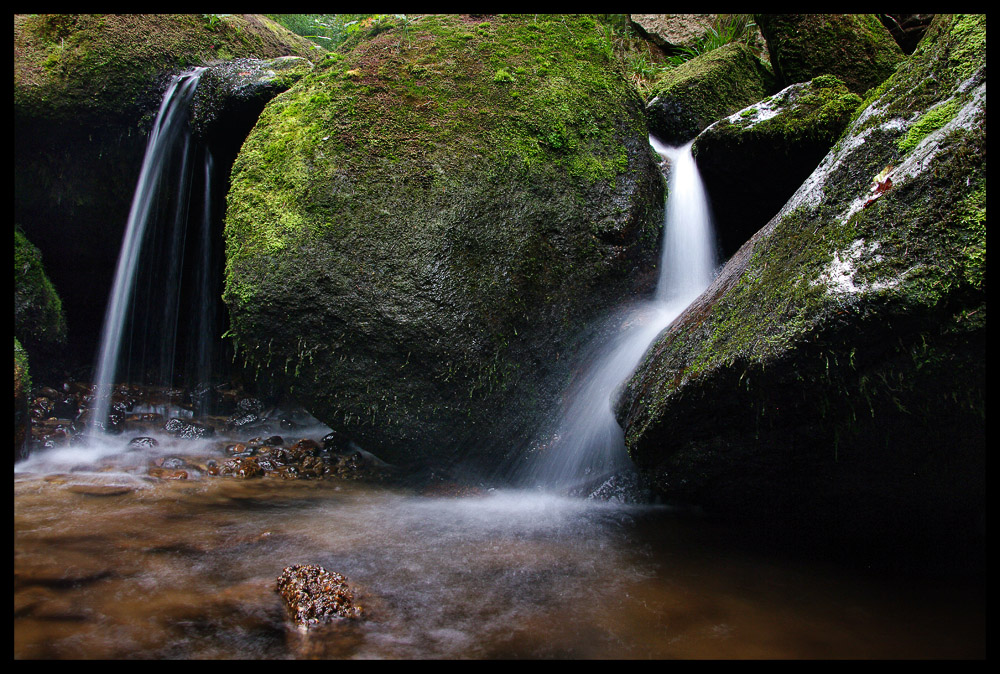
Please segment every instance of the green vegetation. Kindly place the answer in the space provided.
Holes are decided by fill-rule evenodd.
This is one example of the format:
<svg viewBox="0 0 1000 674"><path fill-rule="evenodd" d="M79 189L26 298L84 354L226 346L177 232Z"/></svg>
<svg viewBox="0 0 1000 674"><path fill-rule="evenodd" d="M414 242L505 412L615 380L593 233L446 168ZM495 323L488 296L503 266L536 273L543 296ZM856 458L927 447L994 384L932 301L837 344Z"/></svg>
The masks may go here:
<svg viewBox="0 0 1000 674"><path fill-rule="evenodd" d="M66 323L59 295L44 271L40 251L26 239L18 227L14 229L14 320L15 336L29 348L62 344L66 339Z"/></svg>

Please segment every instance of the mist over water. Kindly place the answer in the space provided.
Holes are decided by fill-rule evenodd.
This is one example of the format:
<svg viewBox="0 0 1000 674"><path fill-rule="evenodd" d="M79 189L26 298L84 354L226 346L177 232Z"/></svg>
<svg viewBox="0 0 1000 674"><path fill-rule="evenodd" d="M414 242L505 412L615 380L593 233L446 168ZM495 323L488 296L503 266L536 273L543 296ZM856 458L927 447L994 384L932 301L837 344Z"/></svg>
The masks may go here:
<svg viewBox="0 0 1000 674"><path fill-rule="evenodd" d="M691 151L691 143L679 148L665 146L651 136L650 145L670 163L659 278L653 301L637 303L611 318L613 337L595 350L588 362L585 373L565 395L563 407L558 417L536 442L537 450L516 472L518 481L528 485L565 489L613 474L629 466L624 444L624 436L611 408L614 394L636 368L653 341L713 280L716 264L714 234L707 197Z"/></svg>

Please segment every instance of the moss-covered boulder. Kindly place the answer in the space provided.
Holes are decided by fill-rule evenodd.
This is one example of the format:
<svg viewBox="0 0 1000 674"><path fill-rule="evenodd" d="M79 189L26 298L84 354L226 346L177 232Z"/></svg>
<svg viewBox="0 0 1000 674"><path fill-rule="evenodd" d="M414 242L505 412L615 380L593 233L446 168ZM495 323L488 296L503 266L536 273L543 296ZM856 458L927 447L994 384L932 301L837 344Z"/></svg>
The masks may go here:
<svg viewBox="0 0 1000 674"><path fill-rule="evenodd" d="M774 78L767 66L744 44L732 43L707 52L663 73L652 86L652 97L646 107L649 128L656 137L669 145L683 145L715 121L732 114L774 92Z"/></svg>
<svg viewBox="0 0 1000 674"><path fill-rule="evenodd" d="M903 52L890 33L874 14L761 14L754 17L767 43L771 64L780 87L807 81L824 74L833 74L843 81L851 91L860 95L884 81L904 58Z"/></svg>
<svg viewBox="0 0 1000 674"><path fill-rule="evenodd" d="M780 92L711 125L696 138L692 150L711 201L717 235L724 257L729 257L755 232L770 220L816 167L844 130L861 101L860 97L848 91L845 85L833 76L823 75L808 82L791 85Z"/></svg>
<svg viewBox="0 0 1000 674"><path fill-rule="evenodd" d="M271 58L293 55L317 58L319 54L313 44L264 17L252 15L66 15L14 15L14 33L15 219L44 254L52 280L61 291L72 338L69 350L85 363L93 358L123 232L142 161L149 130L171 75L192 67L240 57Z"/></svg>
<svg viewBox="0 0 1000 674"><path fill-rule="evenodd" d="M801 525L796 534L857 542L902 556L902 543L920 543L943 557L982 554L985 506L986 152L985 16L939 16L912 57L871 96L846 133L781 211L729 261L714 284L658 339L627 386L617 408L631 456L669 499L694 502L729 516L759 516L771 526L790 521Z"/></svg>
<svg viewBox="0 0 1000 674"><path fill-rule="evenodd" d="M43 266L41 253L25 236L19 229L15 227L14 234L14 336L34 355L52 354L54 350L65 344L67 333L66 322L60 297L47 275Z"/></svg>
<svg viewBox="0 0 1000 674"><path fill-rule="evenodd" d="M344 56L335 55L267 106L234 165L226 219L227 273L225 294L238 353L261 374L278 377L315 416L377 454L391 460L513 447L534 428L534 415L552 402L577 338L591 319L653 279L641 272L654 268L663 206L663 182L649 145L641 99L614 66L613 54L598 24L588 17L527 15L475 17L450 15L377 25Z"/></svg>
<svg viewBox="0 0 1000 674"><path fill-rule="evenodd" d="M28 356L16 336L14 342L14 447L13 458L15 462L26 456L26 443L30 430L30 422L28 410L28 396L31 386Z"/></svg>

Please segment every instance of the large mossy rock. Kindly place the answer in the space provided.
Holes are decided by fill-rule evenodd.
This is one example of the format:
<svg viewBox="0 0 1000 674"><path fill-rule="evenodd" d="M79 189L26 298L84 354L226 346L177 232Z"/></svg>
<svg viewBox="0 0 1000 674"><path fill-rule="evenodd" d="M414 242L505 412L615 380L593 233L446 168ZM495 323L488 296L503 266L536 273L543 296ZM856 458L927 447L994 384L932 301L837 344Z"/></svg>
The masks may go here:
<svg viewBox="0 0 1000 674"><path fill-rule="evenodd" d="M985 16L939 16L912 57L870 96L847 132L782 210L729 261L715 282L656 342L626 387L617 408L631 456L669 499L693 502L725 515L758 517L773 529L778 522L797 523L797 535L857 542L900 556L907 541L954 561L961 554L981 555L985 532L986 129Z"/></svg>
<svg viewBox="0 0 1000 674"><path fill-rule="evenodd" d="M767 66L747 47L739 43L732 43L698 56L662 74L652 86L652 97L646 107L649 128L656 137L666 144L680 146L691 140L712 123L766 97L774 92L774 78Z"/></svg>
<svg viewBox="0 0 1000 674"><path fill-rule="evenodd" d="M753 16L767 42L771 65L780 87L807 81L824 74L833 74L846 83L852 92L862 95L889 77L904 56L900 47L874 14L763 14Z"/></svg>
<svg viewBox="0 0 1000 674"><path fill-rule="evenodd" d="M823 75L808 82L791 85L780 92L711 125L697 137L692 147L704 183L710 198L719 244L725 258L729 257L753 234L770 220L816 167L841 135L861 101L860 97L848 91L845 85L833 76Z"/></svg>
<svg viewBox="0 0 1000 674"><path fill-rule="evenodd" d="M14 15L14 37L15 219L45 256L49 275L62 294L72 342L69 351L85 363L93 359L122 237L151 125L171 75L192 67L240 57L273 58L290 55L317 57L311 43L260 15L96 15Z"/></svg>
<svg viewBox="0 0 1000 674"><path fill-rule="evenodd" d="M66 343L67 334L66 321L60 297L47 275L43 266L41 253L25 236L19 229L15 227L14 236L14 337L34 356L51 356Z"/></svg>
<svg viewBox="0 0 1000 674"><path fill-rule="evenodd" d="M617 70L599 25L586 16L472 16L424 16L361 40L344 56L334 56L268 105L234 164L226 223L227 273L225 294L239 355L263 375L278 377L315 416L386 459L450 458L453 452L510 449L534 429L535 416L552 402L585 326L629 293L650 285L662 221L663 181L648 142L642 100Z"/></svg>
<svg viewBox="0 0 1000 674"><path fill-rule="evenodd" d="M13 458L15 462L25 457L27 449L26 444L30 429L30 421L28 409L28 397L31 386L28 356L16 336L14 342L14 380L13 385L14 407L14 447Z"/></svg>

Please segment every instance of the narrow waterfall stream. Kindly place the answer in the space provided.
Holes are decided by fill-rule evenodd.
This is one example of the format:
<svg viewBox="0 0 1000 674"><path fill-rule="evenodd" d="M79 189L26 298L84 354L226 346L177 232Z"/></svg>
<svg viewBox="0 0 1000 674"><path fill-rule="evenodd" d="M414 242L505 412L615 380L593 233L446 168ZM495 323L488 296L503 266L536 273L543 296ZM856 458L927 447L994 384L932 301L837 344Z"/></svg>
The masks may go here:
<svg viewBox="0 0 1000 674"><path fill-rule="evenodd" d="M652 342L712 281L716 266L714 235L708 202L691 150L691 143L679 148L665 146L651 135L650 143L658 153L670 162L667 203L664 218L659 277L653 300L635 305L614 316L619 325L613 338L594 352L581 379L567 393L561 415L542 436L543 448L520 469L520 478L523 483L550 488L568 488L614 474L630 465L625 450L623 433L612 411L613 395L635 369Z"/></svg>
<svg viewBox="0 0 1000 674"><path fill-rule="evenodd" d="M145 327L139 339L156 341L151 351L158 360L158 374L163 383L170 384L173 378L179 304L181 300L180 276L184 253L192 173L191 140L188 125L189 107L204 68L198 68L173 78L163 98L150 135L127 223L103 326L95 377L98 399L92 418L101 426L109 416L111 390L122 374L122 349L130 319L134 321L136 292L142 262L149 263L150 248L155 257L166 256L163 276L146 278L146 294L141 300L150 304L155 291L163 293L151 311L161 317L152 327ZM210 175L206 168L205 210L210 216ZM200 325L194 335L201 335L206 342L215 338ZM135 351L146 350L145 344L138 343L131 345ZM203 354L210 347L206 345L195 349ZM202 229L207 230L209 221L205 219ZM202 296L202 302L212 301L208 296Z"/></svg>

